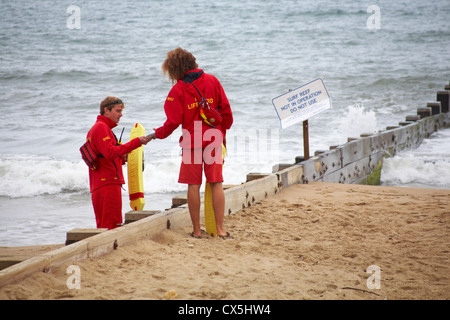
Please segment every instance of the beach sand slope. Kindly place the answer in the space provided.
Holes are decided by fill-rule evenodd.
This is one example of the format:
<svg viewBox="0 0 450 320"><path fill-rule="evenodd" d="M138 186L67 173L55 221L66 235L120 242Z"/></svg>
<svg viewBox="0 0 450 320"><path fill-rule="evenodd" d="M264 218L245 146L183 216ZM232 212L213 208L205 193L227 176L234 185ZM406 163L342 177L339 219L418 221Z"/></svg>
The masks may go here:
<svg viewBox="0 0 450 320"><path fill-rule="evenodd" d="M319 183L295 185L232 215L226 216L225 225L235 238L225 240L214 238L195 239L189 236L191 228L167 230L155 239L146 239L131 245L122 247L102 257L65 264L46 273L36 273L20 282L0 288L0 299L243 299L450 299L449 249L450 190L423 189ZM66 270L72 263L80 267L80 289L68 289L66 282L70 276Z"/></svg>

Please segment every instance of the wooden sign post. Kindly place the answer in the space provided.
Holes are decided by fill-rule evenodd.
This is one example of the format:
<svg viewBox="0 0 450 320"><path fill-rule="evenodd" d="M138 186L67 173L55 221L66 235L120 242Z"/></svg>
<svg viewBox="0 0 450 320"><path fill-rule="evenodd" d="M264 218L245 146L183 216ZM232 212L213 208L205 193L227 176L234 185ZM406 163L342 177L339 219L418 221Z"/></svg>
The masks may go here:
<svg viewBox="0 0 450 320"><path fill-rule="evenodd" d="M304 160L308 160L309 158L309 139L308 124L308 120L304 120L303 123L303 140L304 156Z"/></svg>

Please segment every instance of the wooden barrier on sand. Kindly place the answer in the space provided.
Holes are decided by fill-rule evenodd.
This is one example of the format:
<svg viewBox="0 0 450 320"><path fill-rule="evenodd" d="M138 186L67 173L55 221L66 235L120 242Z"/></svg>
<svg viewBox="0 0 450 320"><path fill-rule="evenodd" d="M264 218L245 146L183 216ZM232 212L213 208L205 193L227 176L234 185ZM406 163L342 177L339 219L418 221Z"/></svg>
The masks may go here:
<svg viewBox="0 0 450 320"><path fill-rule="evenodd" d="M428 102L426 108L417 108L417 115L408 115L404 122L400 122L398 126L388 126L385 131L374 133L367 133L361 134L360 138L349 137L347 143L339 146L331 146L329 151L323 150L316 151L313 157L305 161L297 156L293 164L295 171L297 166L302 166L302 174L300 183L308 183L314 181L319 181L336 183L379 184L383 158L395 156L399 152L417 148L425 138L429 138L433 132L437 131L441 128L450 128L450 107L449 94L450 86L445 86L445 91L437 91L437 102ZM279 167L288 167L290 164L280 164ZM276 164L273 169L277 168Z"/></svg>

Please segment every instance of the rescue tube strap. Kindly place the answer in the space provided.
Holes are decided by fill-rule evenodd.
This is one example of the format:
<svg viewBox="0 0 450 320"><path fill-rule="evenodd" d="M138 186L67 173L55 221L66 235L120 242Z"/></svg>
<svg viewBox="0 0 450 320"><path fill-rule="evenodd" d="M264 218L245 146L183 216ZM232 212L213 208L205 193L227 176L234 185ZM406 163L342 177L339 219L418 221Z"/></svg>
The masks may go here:
<svg viewBox="0 0 450 320"><path fill-rule="evenodd" d="M140 198L144 198L144 193L134 193L129 195L129 200L135 200Z"/></svg>

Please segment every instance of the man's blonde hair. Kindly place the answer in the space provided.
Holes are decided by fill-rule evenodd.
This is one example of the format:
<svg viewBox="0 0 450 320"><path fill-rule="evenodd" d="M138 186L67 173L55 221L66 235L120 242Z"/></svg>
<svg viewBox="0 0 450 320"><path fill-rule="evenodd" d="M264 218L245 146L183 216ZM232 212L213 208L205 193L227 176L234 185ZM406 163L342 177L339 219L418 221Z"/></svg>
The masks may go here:
<svg viewBox="0 0 450 320"><path fill-rule="evenodd" d="M104 115L105 111L104 112L105 107L108 108L109 111L111 111L115 105L120 104L122 105L122 108L125 108L124 104L119 98L112 96L108 96L101 102L100 107L100 115ZM113 103L117 101L120 101L120 103Z"/></svg>

